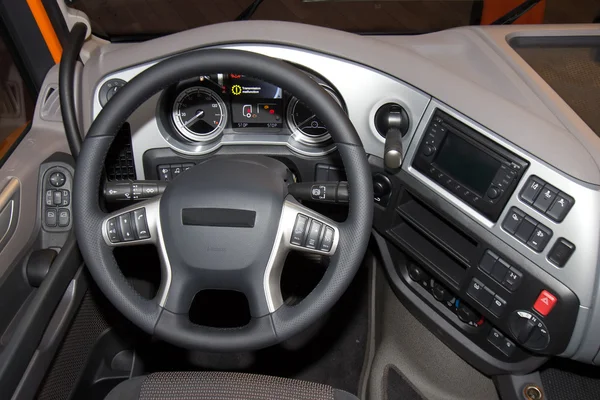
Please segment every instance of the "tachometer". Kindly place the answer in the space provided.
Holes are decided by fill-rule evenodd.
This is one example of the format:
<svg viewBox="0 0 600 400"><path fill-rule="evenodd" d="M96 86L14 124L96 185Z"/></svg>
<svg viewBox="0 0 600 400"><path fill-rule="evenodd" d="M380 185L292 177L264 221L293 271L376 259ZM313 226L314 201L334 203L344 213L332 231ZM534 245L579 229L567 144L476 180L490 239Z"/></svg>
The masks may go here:
<svg viewBox="0 0 600 400"><path fill-rule="evenodd" d="M224 129L227 117L226 107L221 97L211 90L204 87L197 87L186 88L175 99L172 110L172 118L173 122L181 134L192 141L204 141L209 140L219 135Z"/></svg>
<svg viewBox="0 0 600 400"><path fill-rule="evenodd" d="M320 143L330 139L328 130L324 123L318 118L314 112L298 99L294 97L289 103L287 113L287 121L289 126L292 131L294 136L298 141L313 144ZM334 99L341 107L341 102L328 86L321 85Z"/></svg>

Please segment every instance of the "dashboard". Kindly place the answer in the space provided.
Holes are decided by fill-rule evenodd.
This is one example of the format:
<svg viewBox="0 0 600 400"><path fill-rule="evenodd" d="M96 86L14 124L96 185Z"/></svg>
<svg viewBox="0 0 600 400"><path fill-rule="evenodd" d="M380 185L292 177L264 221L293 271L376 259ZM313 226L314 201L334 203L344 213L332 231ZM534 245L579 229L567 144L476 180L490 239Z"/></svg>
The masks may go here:
<svg viewBox="0 0 600 400"><path fill-rule="evenodd" d="M444 333L450 347L487 374L532 371L549 356L558 355L600 365L600 269L599 265L600 221L589 216L600 214L600 140L510 47L507 38L519 36L580 36L600 34L596 27L545 31L539 27L463 28L425 36L370 38L294 24L255 21L231 28L230 24L205 27L140 44L104 46L91 54L82 73L83 124L87 129L111 96L136 75L167 56L196 48L231 48L261 53L284 60L304 71L337 101L356 127L372 167L376 196L374 200L374 234L383 258L385 272L396 295L410 305L430 329ZM129 118L128 166L136 179L170 181L184 168L216 154L264 154L287 160L300 181L343 180L343 168L324 124L293 94L255 78L239 75L232 71L181 81L149 99ZM377 125L377 112L391 103L405 110L409 122L402 138L403 164L397 171L383 167L385 135Z"/></svg>

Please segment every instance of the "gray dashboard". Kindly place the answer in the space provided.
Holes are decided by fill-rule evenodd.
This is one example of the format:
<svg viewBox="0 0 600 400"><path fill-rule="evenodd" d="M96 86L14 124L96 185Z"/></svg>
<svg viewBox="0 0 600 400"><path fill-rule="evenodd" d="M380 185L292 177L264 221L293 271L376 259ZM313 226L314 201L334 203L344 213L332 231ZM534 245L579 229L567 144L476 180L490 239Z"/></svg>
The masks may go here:
<svg viewBox="0 0 600 400"><path fill-rule="evenodd" d="M591 363L600 349L600 270L599 263L600 221L596 216L600 214L600 140L506 43L507 38L518 36L600 35L597 26L549 27L469 27L413 37L364 37L327 29L280 22L262 22L256 21L208 26L141 43L104 45L92 53L83 70L81 88L83 132L87 130L101 109L98 93L103 83L115 77L127 81L148 67L170 55L198 48L220 47L252 51L279 58L310 69L329 81L345 102L349 117L357 129L367 153L382 159L384 139L374 127L374 115L381 105L391 102L400 104L408 111L411 123L403 142L406 158L401 169L435 198L440 209L463 220L501 242L502 250L529 272L553 277L574 292L580 304L576 325L569 345L562 355ZM496 223L491 221L437 183L412 168L411 164L430 119L436 109L443 110L485 137L527 160L530 166ZM145 179L143 155L152 149L173 147L161 132L155 116L160 95L156 95L140 107L130 118L133 155L138 179ZM520 199L518 195L530 175L535 175L575 197L575 204L565 220L559 224L541 214ZM501 223L513 205L525 211L552 229L554 233L545 251L537 254L504 230ZM568 238L578 249L563 268L558 268L547 259L547 251L559 237ZM225 141L221 145L276 145L287 144L257 137L241 141Z"/></svg>

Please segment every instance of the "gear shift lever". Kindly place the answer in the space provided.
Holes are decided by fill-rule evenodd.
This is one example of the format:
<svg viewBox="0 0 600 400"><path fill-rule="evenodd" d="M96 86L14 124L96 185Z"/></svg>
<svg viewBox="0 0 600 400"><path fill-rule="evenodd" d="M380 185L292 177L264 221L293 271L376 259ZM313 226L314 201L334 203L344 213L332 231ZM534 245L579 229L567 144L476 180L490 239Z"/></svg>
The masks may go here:
<svg viewBox="0 0 600 400"><path fill-rule="evenodd" d="M384 148L384 163L386 168L394 170L400 168L403 160L403 154L402 137L408 132L409 126L409 118L404 108L397 104L389 103L382 106L377 112L375 116L375 125L379 133L386 138Z"/></svg>

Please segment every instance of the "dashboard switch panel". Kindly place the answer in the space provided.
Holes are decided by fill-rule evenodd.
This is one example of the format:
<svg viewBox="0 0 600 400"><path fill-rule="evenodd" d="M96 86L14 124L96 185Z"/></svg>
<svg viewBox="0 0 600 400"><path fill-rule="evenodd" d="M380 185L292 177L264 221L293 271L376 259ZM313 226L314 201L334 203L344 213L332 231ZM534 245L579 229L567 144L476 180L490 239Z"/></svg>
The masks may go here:
<svg viewBox="0 0 600 400"><path fill-rule="evenodd" d="M531 176L526 183L519 195L521 200L528 204L533 206L535 209L556 222L562 222L572 207L575 202L574 198L547 183L537 176Z"/></svg>
<svg viewBox="0 0 600 400"><path fill-rule="evenodd" d="M69 230L72 225L71 210L71 193L73 180L71 172L64 167L56 165L47 170L44 175L41 182L42 210L43 216L42 220L44 229L50 232L61 232Z"/></svg>
<svg viewBox="0 0 600 400"><path fill-rule="evenodd" d="M553 234L552 230L532 218L517 208L513 207L507 214L502 224L503 229L507 231L536 252L540 253L545 249Z"/></svg>

